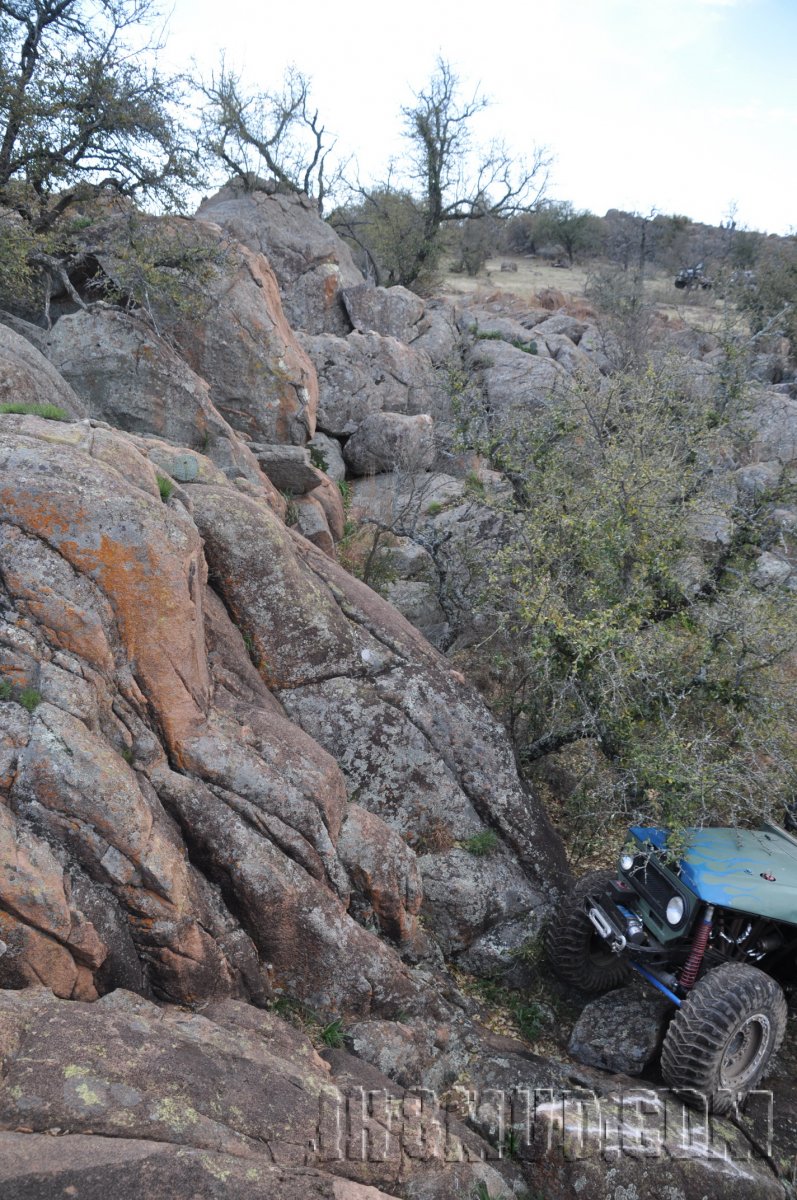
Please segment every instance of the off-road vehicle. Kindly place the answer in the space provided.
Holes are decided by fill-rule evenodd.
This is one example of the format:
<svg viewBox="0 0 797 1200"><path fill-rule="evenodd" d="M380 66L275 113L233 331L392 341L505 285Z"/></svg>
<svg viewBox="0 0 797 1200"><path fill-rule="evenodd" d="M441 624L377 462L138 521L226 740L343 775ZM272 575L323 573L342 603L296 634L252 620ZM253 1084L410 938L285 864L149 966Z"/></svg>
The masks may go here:
<svg viewBox="0 0 797 1200"><path fill-rule="evenodd" d="M595 871L579 880L549 928L546 947L555 970L564 981L583 991L602 992L622 986L635 970L662 992L676 1008L664 1038L660 1064L665 1083L688 1098L705 1097L713 1112L727 1112L757 1085L784 1037L787 1009L782 985L797 980L797 839L771 823L759 829L707 828L681 832L676 853L668 849L668 832L662 828L631 827L629 839L619 858L619 871Z"/></svg>
<svg viewBox="0 0 797 1200"><path fill-rule="evenodd" d="M679 289L691 290L697 287L707 291L713 287L713 281L705 274L704 265L701 261L692 267L685 267L680 270L674 281L674 286Z"/></svg>

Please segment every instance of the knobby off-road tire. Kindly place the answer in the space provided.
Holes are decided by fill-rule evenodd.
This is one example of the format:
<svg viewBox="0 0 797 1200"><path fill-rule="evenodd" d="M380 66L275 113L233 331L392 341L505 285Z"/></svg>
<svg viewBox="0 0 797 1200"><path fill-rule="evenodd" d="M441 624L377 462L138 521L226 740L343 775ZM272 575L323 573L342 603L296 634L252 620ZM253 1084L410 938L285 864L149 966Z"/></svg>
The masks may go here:
<svg viewBox="0 0 797 1200"><path fill-rule="evenodd" d="M726 1113L758 1083L782 1041L786 1029L787 1007L781 987L761 970L745 964L727 963L708 971L693 988L670 1023L664 1041L661 1059L662 1074L666 1083L689 1100L691 1091L707 1098L711 1112Z"/></svg>
<svg viewBox="0 0 797 1200"><path fill-rule="evenodd" d="M604 992L622 986L630 977L630 969L621 957L612 953L596 932L583 909L584 898L591 892L601 891L605 884L617 876L611 869L589 872L579 880L561 905L548 928L545 941L547 956L557 976L564 982L584 992Z"/></svg>

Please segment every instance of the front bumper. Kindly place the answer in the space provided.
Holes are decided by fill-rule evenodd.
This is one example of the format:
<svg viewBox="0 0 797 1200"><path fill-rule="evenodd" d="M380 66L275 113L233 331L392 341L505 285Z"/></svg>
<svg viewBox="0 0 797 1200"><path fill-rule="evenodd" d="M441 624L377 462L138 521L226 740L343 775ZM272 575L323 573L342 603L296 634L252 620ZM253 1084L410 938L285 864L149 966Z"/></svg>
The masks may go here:
<svg viewBox="0 0 797 1200"><path fill-rule="evenodd" d="M584 910L597 934L614 954L630 953L633 957L643 956L650 961L664 961L667 956L666 950L645 925L636 907L637 895L627 882L621 879L608 885L604 891L587 895L584 901Z"/></svg>

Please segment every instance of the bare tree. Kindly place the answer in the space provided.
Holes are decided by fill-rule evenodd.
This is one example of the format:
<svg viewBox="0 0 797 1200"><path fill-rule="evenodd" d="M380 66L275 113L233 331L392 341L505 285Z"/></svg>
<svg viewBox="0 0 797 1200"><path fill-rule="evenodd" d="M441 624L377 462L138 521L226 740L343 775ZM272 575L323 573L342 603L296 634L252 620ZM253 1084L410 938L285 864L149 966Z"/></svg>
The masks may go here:
<svg viewBox="0 0 797 1200"><path fill-rule="evenodd" d="M477 91L468 99L463 99L459 77L441 57L427 86L414 94L414 102L402 109L405 137L411 149L407 160L392 163L387 178L370 186L355 185L350 202L338 209L331 218L337 230L357 247L367 269L380 282L425 288L432 283L441 248L441 237L444 227L456 227L461 243L467 243L466 227L473 222L505 218L533 209L545 192L549 160L544 150L535 149L530 163L514 157L503 143L496 140L483 147L473 144L472 122L489 104Z"/></svg>
<svg viewBox="0 0 797 1200"><path fill-rule="evenodd" d="M328 156L335 145L310 100L310 81L293 66L286 70L281 88L277 91L248 93L240 76L222 61L218 71L201 89L208 103L204 116L205 144L208 151L233 175L250 187L266 173L287 189L314 197L321 212L331 181L327 173Z"/></svg>
<svg viewBox="0 0 797 1200"><path fill-rule="evenodd" d="M427 86L416 93L414 103L402 109L405 125L405 136L411 147L411 176L420 188L423 197L425 236L420 255L419 268L435 251L439 232L444 224L482 219L486 217L508 217L530 209L539 202L545 190L550 160L543 149L535 148L531 161L514 159L503 142L494 140L485 147L473 147L471 132L473 119L490 104L477 90L470 99L462 99L460 80L447 61L439 57L434 73Z"/></svg>

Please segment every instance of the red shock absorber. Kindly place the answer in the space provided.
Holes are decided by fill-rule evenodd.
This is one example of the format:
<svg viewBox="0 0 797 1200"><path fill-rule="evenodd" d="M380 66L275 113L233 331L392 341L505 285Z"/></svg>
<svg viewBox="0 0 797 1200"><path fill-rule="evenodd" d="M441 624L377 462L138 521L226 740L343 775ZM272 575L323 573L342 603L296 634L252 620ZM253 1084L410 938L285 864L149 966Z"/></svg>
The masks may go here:
<svg viewBox="0 0 797 1200"><path fill-rule="evenodd" d="M689 955L680 973L679 984L684 991L689 991L695 984L702 962L710 934L712 924L714 909L713 905L707 905L702 920L695 934Z"/></svg>

